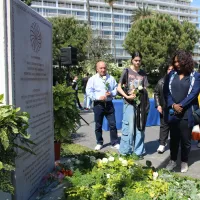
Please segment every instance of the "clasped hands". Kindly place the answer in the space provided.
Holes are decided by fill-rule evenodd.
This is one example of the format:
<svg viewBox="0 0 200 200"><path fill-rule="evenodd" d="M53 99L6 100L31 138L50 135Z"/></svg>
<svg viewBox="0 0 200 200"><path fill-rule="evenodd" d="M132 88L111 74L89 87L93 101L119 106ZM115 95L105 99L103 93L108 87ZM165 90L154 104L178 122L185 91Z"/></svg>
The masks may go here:
<svg viewBox="0 0 200 200"><path fill-rule="evenodd" d="M128 93L130 95L128 95L124 98L131 100L133 100L136 96L136 94L134 94L134 89Z"/></svg>
<svg viewBox="0 0 200 200"><path fill-rule="evenodd" d="M174 110L177 114L181 114L183 110L182 106L179 104L173 104L173 106L172 106Z"/></svg>

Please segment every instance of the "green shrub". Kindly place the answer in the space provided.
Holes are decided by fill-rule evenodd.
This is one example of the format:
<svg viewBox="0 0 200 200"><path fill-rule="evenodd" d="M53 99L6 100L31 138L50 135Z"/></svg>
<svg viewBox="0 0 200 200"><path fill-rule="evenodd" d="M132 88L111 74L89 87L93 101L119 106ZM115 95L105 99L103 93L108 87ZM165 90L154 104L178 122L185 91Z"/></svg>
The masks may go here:
<svg viewBox="0 0 200 200"><path fill-rule="evenodd" d="M155 173L155 168L151 166L151 162L147 161L145 167L136 163L131 156L125 157L120 157L116 154L108 154L103 158L99 159L99 157L94 158L91 150L91 154L88 152L71 157L71 161L67 161L68 167L74 171L72 177L67 177L67 181L70 182L70 186L65 191L65 199L68 200L130 200L176 200L180 199L187 200L189 199L194 200L200 200L200 181L185 177L181 177L167 171L161 170Z"/></svg>
<svg viewBox="0 0 200 200"><path fill-rule="evenodd" d="M71 140L71 134L75 131L77 126L80 122L79 110L77 108L75 104L75 97L74 90L70 87L66 87L66 85L64 84L57 84L57 85L53 87L53 91L54 109L54 131L55 141L62 142Z"/></svg>

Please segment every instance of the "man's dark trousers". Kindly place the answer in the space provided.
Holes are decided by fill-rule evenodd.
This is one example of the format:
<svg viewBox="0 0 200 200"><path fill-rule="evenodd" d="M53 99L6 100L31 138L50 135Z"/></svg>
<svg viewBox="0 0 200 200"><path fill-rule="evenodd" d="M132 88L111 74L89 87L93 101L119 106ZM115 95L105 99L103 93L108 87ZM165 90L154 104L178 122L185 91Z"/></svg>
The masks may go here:
<svg viewBox="0 0 200 200"><path fill-rule="evenodd" d="M161 145L165 146L168 139L169 133L169 124L166 122L165 121L163 114L160 114L160 130L159 141L160 145Z"/></svg>
<svg viewBox="0 0 200 200"><path fill-rule="evenodd" d="M93 111L94 109L95 127L95 132L96 136L97 144L99 144L103 145L102 131L102 127L104 115L107 119L109 124L110 130L110 137L111 145L119 144L118 143L118 139L116 126L115 113L114 107L112 102L111 101L107 102L98 101L94 101L94 106Z"/></svg>

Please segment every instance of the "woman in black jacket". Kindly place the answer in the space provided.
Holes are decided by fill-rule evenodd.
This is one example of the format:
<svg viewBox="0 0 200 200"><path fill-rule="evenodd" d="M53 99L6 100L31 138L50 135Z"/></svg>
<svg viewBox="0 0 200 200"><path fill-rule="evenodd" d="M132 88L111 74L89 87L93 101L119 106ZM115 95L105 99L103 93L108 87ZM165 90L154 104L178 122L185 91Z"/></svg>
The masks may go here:
<svg viewBox="0 0 200 200"><path fill-rule="evenodd" d="M167 75L166 80L164 84L164 94L169 114L167 115L170 129L170 162L165 169L172 170L176 167L176 163L179 149L179 144L181 147L181 172L188 172L188 160L191 147L191 137L192 127L196 124L193 116L193 112L199 108L198 103L198 95L200 91L200 74L194 71L194 64L191 53L182 50L178 50L174 55L172 59L174 68L174 71L172 71Z"/></svg>
<svg viewBox="0 0 200 200"><path fill-rule="evenodd" d="M164 83L166 76L165 76L159 80L155 88L154 92L155 106L158 111L160 114L160 129L159 142L160 144L157 150L158 153L163 153L165 151L165 147L167 144L166 142L168 138L169 132L169 128L168 123L165 122L164 117L165 102L164 98L163 89ZM167 69L167 74L168 74L173 70L173 66L169 65Z"/></svg>

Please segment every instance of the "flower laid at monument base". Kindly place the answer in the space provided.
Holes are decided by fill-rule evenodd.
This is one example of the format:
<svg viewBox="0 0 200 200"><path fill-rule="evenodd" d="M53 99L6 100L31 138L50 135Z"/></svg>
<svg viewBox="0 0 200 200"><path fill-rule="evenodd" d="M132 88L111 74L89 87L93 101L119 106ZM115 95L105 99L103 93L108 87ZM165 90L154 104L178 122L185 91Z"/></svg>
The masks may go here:
<svg viewBox="0 0 200 200"><path fill-rule="evenodd" d="M62 162L55 162L55 171L44 178L40 188L40 199L48 192L59 186L59 184L65 184L65 193L63 199L70 200L97 200L95 199L110 200L118 199L125 200L163 200L172 199L195 200L200 199L200 180L197 180L179 176L164 170L156 170L152 165L150 161L146 161L146 166L143 166L137 163L132 156L122 157L117 154L104 153L102 154L90 151L92 152L84 152L83 154L73 155L62 160Z"/></svg>

